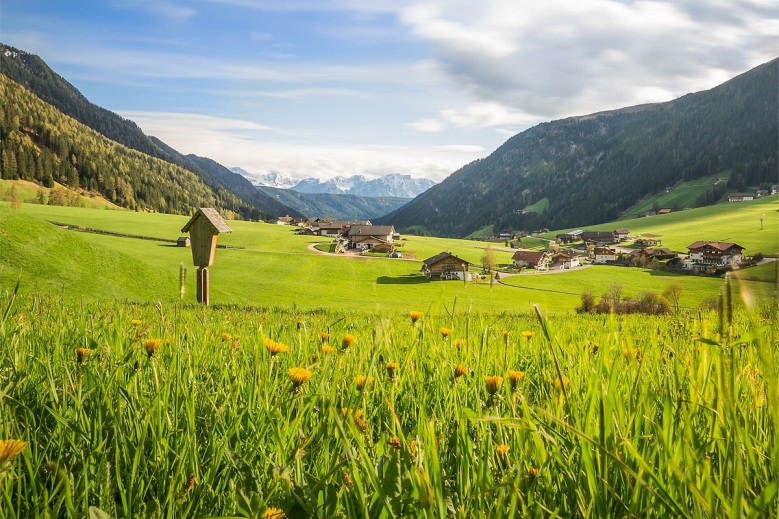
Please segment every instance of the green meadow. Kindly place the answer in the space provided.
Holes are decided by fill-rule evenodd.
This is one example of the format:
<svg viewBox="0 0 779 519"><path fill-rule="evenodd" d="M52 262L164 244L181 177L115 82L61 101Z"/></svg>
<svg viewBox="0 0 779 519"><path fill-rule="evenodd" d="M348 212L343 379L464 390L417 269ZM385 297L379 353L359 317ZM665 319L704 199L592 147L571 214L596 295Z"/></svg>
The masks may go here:
<svg viewBox="0 0 779 519"><path fill-rule="evenodd" d="M664 192L650 197L640 202L626 212L620 219L634 218L641 213L651 211L655 202L662 208L675 208L682 209L694 206L697 198L707 190L713 188L716 182L721 178L730 178L730 170L720 173L685 182L680 182L668 193Z"/></svg>
<svg viewBox="0 0 779 519"><path fill-rule="evenodd" d="M615 283L623 285L625 295L635 295L644 290L662 291L669 283L683 286L682 304L693 307L717 293L721 279L690 276L679 276L636 269L596 266L579 271L547 275L504 276L503 284L428 281L419 275L421 260L447 250L478 266L486 244L477 241L410 236L402 236L400 249L407 259L358 258L324 255L307 247L323 240L319 237L294 235L292 227L232 220L233 233L220 235L219 243L246 249L218 249L211 273L211 298L214 303L294 305L303 308L331 307L348 309L397 310L410 305L440 313L456 304L461 309L476 308L482 311L529 310L535 302L552 311L574 310L584 290L599 294ZM3 256L2 286L11 287L21 272L24 290L41 290L74 296L107 297L140 301L178 299L179 266L182 261L188 269L186 301L194 301L194 271L190 250L166 243L62 230L47 221L118 232L170 239L178 237L187 217L172 215L24 204L21 212L12 211L8 204L0 204L3 225L0 243L8 253ZM662 230L664 243L693 241L692 234L702 223L680 221ZM740 237L738 241L749 248L771 243L771 231L757 232ZM509 265L513 251L493 243L497 264ZM742 225L744 210L753 208L745 205L733 208L729 221L732 229ZM771 283L745 282L758 297L770 294ZM525 247L542 246L543 240L528 237ZM671 232L687 233L688 238L680 238ZM773 250L776 250L776 233L773 233ZM696 216L689 210L680 216ZM767 217L766 229L773 224Z"/></svg>

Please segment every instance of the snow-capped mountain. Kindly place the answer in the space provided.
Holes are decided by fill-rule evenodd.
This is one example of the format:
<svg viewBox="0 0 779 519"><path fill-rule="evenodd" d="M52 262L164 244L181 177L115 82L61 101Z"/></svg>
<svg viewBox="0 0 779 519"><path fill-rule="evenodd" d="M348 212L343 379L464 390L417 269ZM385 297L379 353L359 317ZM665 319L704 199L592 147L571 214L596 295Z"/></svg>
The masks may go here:
<svg viewBox="0 0 779 519"><path fill-rule="evenodd" d="M263 175L259 175L251 173L240 167L233 167L229 170L246 178L253 184L256 186L263 186L287 189L292 187L298 184L299 180L283 174L273 172Z"/></svg>
<svg viewBox="0 0 779 519"><path fill-rule="evenodd" d="M350 194L368 197L390 197L413 198L427 190L437 183L425 178L414 179L410 175L392 174L374 179L369 179L361 175L356 175L349 177L338 176L325 180L321 180L313 177L300 180L278 173L271 173L264 175L258 175L250 173L239 167L235 167L230 170L247 178L255 185L288 189L302 193L315 194Z"/></svg>

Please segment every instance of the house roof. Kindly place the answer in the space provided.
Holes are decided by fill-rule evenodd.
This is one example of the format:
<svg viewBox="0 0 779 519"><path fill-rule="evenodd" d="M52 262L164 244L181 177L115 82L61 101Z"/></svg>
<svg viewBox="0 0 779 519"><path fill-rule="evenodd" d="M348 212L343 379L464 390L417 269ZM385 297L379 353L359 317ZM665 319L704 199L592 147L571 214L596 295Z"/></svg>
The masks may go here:
<svg viewBox="0 0 779 519"><path fill-rule="evenodd" d="M708 246L723 252L730 250L732 248L736 248L742 250L746 249L738 244L727 242L696 241L692 244L687 246L688 250L693 250L701 248Z"/></svg>
<svg viewBox="0 0 779 519"><path fill-rule="evenodd" d="M732 193L728 196L731 197L753 197L756 196L752 193Z"/></svg>
<svg viewBox="0 0 779 519"><path fill-rule="evenodd" d="M616 253L610 249L606 248L599 248L594 251L595 256L596 255L616 255Z"/></svg>
<svg viewBox="0 0 779 519"><path fill-rule="evenodd" d="M512 257L513 260L523 260L533 264L540 262L547 253L543 251L517 250Z"/></svg>
<svg viewBox="0 0 779 519"><path fill-rule="evenodd" d="M612 232L619 234L628 234L629 232L629 230L627 229L617 229Z"/></svg>
<svg viewBox="0 0 779 519"><path fill-rule="evenodd" d="M614 236L613 232L609 231L584 231L581 235L583 239L606 239L613 240Z"/></svg>
<svg viewBox="0 0 779 519"><path fill-rule="evenodd" d="M352 225L346 234L350 237L358 235L375 236L385 236L393 234L395 231L393 225L379 225L375 226L371 225Z"/></svg>
<svg viewBox="0 0 779 519"><path fill-rule="evenodd" d="M445 251L428 258L422 261L424 265L429 266L449 257L452 257L464 263L469 264L470 263L454 255L447 251Z"/></svg>
<svg viewBox="0 0 779 519"><path fill-rule="evenodd" d="M224 220L214 208L199 208L197 212L196 212L182 229L181 232L188 232L190 228L199 217L204 217L206 222L215 230L218 235L221 232L231 233L232 229L228 226Z"/></svg>
<svg viewBox="0 0 779 519"><path fill-rule="evenodd" d="M667 214L672 212L673 210L669 208L663 208L658 211L657 214Z"/></svg>

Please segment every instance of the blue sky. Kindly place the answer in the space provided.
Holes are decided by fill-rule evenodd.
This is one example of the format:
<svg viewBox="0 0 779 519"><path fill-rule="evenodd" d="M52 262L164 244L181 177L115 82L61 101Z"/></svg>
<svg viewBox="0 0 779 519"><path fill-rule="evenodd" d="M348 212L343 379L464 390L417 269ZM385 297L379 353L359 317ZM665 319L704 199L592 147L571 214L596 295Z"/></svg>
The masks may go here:
<svg viewBox="0 0 779 519"><path fill-rule="evenodd" d="M663 101L710 87L779 55L779 8L775 1L688 0L672 2L606 0L525 2L517 0L460 1L418 0L323 0L319 1L233 0L137 0L95 1L3 0L0 10L0 41L39 55L95 103L136 121L147 133L155 135L182 152L208 156L228 166L239 166L258 174L274 171L295 177L403 173L440 180L467 162L487 155L511 136L539 122L647 102Z"/></svg>

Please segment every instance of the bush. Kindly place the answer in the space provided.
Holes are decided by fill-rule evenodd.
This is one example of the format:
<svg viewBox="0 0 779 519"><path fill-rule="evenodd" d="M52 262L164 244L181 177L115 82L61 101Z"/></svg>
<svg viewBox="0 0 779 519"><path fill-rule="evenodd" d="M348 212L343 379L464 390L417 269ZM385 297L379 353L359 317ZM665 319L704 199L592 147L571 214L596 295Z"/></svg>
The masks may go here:
<svg viewBox="0 0 779 519"><path fill-rule="evenodd" d="M764 258L764 254L760 252L756 252L752 257L752 260L755 262L759 262L763 260Z"/></svg>

